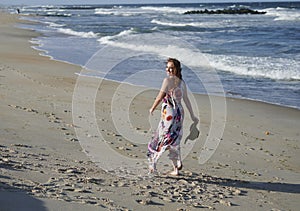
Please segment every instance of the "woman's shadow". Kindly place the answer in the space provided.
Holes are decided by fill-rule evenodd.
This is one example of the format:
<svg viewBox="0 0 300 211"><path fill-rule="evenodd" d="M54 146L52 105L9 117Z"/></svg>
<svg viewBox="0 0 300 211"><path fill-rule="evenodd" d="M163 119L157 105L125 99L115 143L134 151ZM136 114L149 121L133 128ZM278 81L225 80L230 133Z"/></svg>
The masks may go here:
<svg viewBox="0 0 300 211"><path fill-rule="evenodd" d="M264 190L278 192L292 193L299 194L300 192L300 184L284 183L263 182L257 181L247 181L224 178L210 178L209 180L205 180L206 183L216 184L240 188L246 188L251 189ZM190 127L190 131L189 135L185 138L184 144L186 144L188 140L192 141L198 138L200 134L199 129L198 131L197 126L198 122L193 122ZM179 177L176 179L186 179L186 180L191 182L194 180L200 180L202 179L196 176L188 178L187 179L184 175L183 177ZM209 178L211 176L205 175ZM194 174L197 175L197 173Z"/></svg>
<svg viewBox="0 0 300 211"><path fill-rule="evenodd" d="M198 122L193 122L190 127L190 132L188 136L186 138L184 142L185 145L189 139L190 140L192 141L198 138L200 133L197 127Z"/></svg>

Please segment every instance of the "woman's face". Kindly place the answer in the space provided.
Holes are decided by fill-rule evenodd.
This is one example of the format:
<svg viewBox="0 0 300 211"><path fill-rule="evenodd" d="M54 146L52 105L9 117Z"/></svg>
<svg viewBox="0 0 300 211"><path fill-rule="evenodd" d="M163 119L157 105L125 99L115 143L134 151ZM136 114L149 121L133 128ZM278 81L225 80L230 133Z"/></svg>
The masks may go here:
<svg viewBox="0 0 300 211"><path fill-rule="evenodd" d="M168 75L174 75L175 71L175 67L173 62L168 62L166 67L166 71Z"/></svg>

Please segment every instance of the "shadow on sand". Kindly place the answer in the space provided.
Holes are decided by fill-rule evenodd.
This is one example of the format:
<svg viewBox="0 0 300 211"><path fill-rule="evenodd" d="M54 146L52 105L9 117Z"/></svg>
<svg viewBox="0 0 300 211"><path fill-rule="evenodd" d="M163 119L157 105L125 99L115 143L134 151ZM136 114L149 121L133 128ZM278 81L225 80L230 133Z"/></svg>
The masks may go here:
<svg viewBox="0 0 300 211"><path fill-rule="evenodd" d="M17 187L14 187L2 181L13 179L7 176L1 175L0 176L0 210L15 211L19 210L26 211L37 210L42 211L47 210L42 201L37 199L30 195L25 191ZM10 163L1 163L0 166L0 173L2 168L3 169L18 171L17 170L19 169L15 169L12 161L8 162Z"/></svg>
<svg viewBox="0 0 300 211"><path fill-rule="evenodd" d="M273 191L275 192L294 193L299 194L300 192L300 184L281 183L265 182L250 181L238 180L223 178L214 177L207 175L200 175L194 172L192 177L186 176L183 177L181 176L176 177L179 179L184 179L191 182L196 180L199 181L199 180L205 183L214 184L233 187L239 188L243 188L259 190ZM193 141L194 140L199 137L199 131L197 128L197 123L193 123L190 127L190 133L187 137L184 142L185 143L189 140Z"/></svg>
<svg viewBox="0 0 300 211"><path fill-rule="evenodd" d="M283 183L265 182L252 181L240 180L230 179L226 178L214 177L207 175L201 175L194 172L193 171L193 176L182 176L180 175L175 178L178 179L183 179L189 182L196 181L202 181L203 183L220 185L225 186L231 187L242 188L257 190L263 190L276 192L291 193L299 194L300 192L300 184ZM171 177L174 178L176 177Z"/></svg>

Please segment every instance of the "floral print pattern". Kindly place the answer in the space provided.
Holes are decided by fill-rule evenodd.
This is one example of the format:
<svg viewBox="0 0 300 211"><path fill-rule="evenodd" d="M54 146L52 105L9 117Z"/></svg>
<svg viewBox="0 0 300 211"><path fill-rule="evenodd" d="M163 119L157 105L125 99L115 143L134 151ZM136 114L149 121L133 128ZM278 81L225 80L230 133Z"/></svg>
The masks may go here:
<svg viewBox="0 0 300 211"><path fill-rule="evenodd" d="M182 136L182 125L184 116L184 112L181 104L182 92L181 88L178 87L172 91L165 96L163 100L161 112L161 119L159 123L158 127L152 139L148 145L148 152L147 154L150 165L152 169L156 170L156 164L161 155L165 150L169 150L169 158L174 162L180 159L180 143Z"/></svg>

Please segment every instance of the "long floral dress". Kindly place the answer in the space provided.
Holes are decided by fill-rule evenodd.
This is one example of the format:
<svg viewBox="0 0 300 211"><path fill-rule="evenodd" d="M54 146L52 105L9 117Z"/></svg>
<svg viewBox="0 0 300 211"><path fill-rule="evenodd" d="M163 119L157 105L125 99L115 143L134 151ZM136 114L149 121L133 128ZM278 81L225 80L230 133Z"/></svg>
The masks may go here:
<svg viewBox="0 0 300 211"><path fill-rule="evenodd" d="M183 82L181 82L179 86L167 92L163 100L161 111L161 119L159 123L158 127L152 139L148 145L148 152L147 154L149 162L149 168L156 172L156 165L158 160L166 149L170 151L168 156L172 161L175 166L176 166L178 162L181 162L180 149L180 144L182 136L182 127L184 116L184 112L183 108L181 104L181 100L183 95Z"/></svg>

